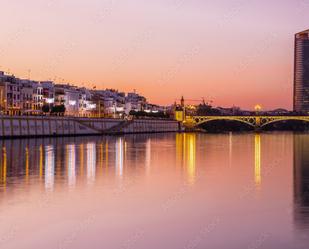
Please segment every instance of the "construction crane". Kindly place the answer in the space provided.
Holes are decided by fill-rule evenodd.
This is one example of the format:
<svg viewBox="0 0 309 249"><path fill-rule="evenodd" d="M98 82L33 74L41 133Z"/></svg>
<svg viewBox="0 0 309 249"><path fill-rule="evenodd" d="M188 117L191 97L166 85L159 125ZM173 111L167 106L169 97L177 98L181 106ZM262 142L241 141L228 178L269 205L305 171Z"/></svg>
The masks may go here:
<svg viewBox="0 0 309 249"><path fill-rule="evenodd" d="M188 102L199 102L203 104L204 105L209 105L210 103L210 105L214 102L211 100L207 102L206 104L205 99L203 96L201 99L178 99L174 100L177 102L178 101L183 101L181 100Z"/></svg>

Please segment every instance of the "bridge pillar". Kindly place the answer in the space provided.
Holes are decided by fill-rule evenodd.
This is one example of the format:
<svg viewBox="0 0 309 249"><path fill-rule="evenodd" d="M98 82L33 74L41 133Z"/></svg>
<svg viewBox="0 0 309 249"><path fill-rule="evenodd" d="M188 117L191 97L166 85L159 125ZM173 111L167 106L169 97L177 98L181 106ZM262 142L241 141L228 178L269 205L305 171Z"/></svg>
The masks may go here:
<svg viewBox="0 0 309 249"><path fill-rule="evenodd" d="M256 126L255 128L254 126L254 131L259 132L262 130L260 126Z"/></svg>
<svg viewBox="0 0 309 249"><path fill-rule="evenodd" d="M255 131L260 131L261 129L261 118L258 116L256 116L255 119L255 127L254 125Z"/></svg>

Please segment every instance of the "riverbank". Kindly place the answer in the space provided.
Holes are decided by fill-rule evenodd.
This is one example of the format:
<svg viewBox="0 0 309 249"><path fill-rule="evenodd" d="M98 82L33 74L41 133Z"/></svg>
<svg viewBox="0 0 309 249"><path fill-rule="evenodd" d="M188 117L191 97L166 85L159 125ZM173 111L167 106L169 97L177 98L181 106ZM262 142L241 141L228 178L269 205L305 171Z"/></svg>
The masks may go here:
<svg viewBox="0 0 309 249"><path fill-rule="evenodd" d="M103 135L126 134L142 133L177 132L181 130L181 126L179 122L173 120L155 119L136 119L130 120L116 119L94 118L64 117L29 116L0 116L0 138L11 138L34 137L65 136Z"/></svg>

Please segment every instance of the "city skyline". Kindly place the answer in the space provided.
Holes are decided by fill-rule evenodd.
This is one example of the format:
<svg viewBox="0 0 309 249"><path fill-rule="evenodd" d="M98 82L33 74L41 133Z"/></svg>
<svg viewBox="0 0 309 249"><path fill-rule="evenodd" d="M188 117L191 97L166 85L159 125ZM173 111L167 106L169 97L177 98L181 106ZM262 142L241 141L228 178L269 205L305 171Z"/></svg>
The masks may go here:
<svg viewBox="0 0 309 249"><path fill-rule="evenodd" d="M40 248L49 249L119 248L136 249L196 249L201 248L224 249L242 248L253 249L293 249L308 248L309 236L309 0L148 0L1 0L0 65L0 249Z"/></svg>
<svg viewBox="0 0 309 249"><path fill-rule="evenodd" d="M2 32L0 46L1 63L0 70L9 71L20 77L38 80L53 80L57 82L63 81L86 87L113 88L128 92L137 89L153 103L164 105L171 104L182 95L195 99L213 100L215 106L230 106L235 105L245 109L252 109L255 104L259 103L266 109L282 108L293 109L293 81L294 33L308 29L305 13L309 6L305 1L285 1L278 7L276 1L249 1L220 1L216 3L172 1L144 3L136 0L118 3L114 1L69 1L63 2L55 0L43 3L33 0L21 4L14 1L3 1L2 6L7 10L0 18L4 26Z"/></svg>

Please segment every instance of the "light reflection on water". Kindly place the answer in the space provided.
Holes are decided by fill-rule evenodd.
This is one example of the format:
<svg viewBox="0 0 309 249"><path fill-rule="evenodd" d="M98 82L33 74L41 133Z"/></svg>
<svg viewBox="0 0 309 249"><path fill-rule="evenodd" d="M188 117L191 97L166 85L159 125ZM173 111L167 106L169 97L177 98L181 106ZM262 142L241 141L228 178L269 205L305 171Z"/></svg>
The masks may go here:
<svg viewBox="0 0 309 249"><path fill-rule="evenodd" d="M47 145L49 146L45 146L45 188L48 190L53 190L54 183L55 169L55 164L54 149L53 145ZM42 155L40 152L40 161L43 161Z"/></svg>
<svg viewBox="0 0 309 249"><path fill-rule="evenodd" d="M92 143L87 143L87 181L88 183L92 183L95 181L96 171L96 144L91 142ZM83 153L85 152L80 152Z"/></svg>
<svg viewBox="0 0 309 249"><path fill-rule="evenodd" d="M261 135L259 134L255 134L255 182L257 186L260 186L261 182Z"/></svg>
<svg viewBox="0 0 309 249"><path fill-rule="evenodd" d="M96 137L1 140L0 169L0 248L78 248L119 248L296 248L307 248L309 241L309 134L276 133L248 134L204 134L189 133L183 134L130 135L119 137Z"/></svg>

